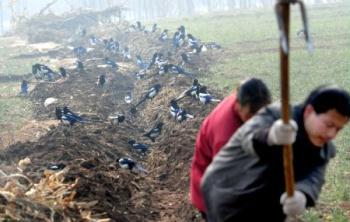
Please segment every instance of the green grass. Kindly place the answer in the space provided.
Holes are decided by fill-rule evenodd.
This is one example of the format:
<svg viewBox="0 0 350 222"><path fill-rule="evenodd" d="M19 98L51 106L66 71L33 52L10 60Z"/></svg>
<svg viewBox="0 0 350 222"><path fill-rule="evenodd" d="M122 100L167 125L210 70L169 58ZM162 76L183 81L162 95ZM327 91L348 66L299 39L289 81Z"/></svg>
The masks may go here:
<svg viewBox="0 0 350 222"><path fill-rule="evenodd" d="M229 13L207 17L198 17L193 19L167 20L160 22L160 27L166 27L173 31L182 24L186 27L188 32L193 34L203 41L214 41L224 46L224 50L216 65L211 68L210 72L200 77L200 81L212 88L217 88L223 90L228 94L244 76L253 76L262 78L269 86L275 99L280 99L279 80L279 36L275 16L272 10L255 10ZM294 6L291 15L290 35L291 41L290 66L290 93L292 102L302 102L311 89L321 84L335 83L350 91L350 3L342 3L327 6L308 8L309 24L315 48L314 54L309 54L306 50L306 45L304 39L297 37L296 32L301 29L301 20L299 11ZM349 140L350 130L348 125L338 136L335 142L338 148L338 155L330 164L327 175L326 183L321 194L319 209L307 212L304 216L304 221L326 221L339 222L348 221L347 214L340 206L343 201L350 201L350 144Z"/></svg>
<svg viewBox="0 0 350 222"><path fill-rule="evenodd" d="M0 75L21 75L26 74L31 72L31 65L35 63L35 59L29 59L14 58L14 56L18 56L18 55L30 52L30 50L24 46L16 46L18 47L11 46L16 43L14 38L0 38Z"/></svg>

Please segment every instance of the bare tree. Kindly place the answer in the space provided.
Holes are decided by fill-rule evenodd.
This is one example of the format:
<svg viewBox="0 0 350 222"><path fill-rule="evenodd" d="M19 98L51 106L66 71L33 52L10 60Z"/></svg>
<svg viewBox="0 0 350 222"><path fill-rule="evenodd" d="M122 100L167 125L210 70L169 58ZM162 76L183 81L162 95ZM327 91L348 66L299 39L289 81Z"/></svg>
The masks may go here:
<svg viewBox="0 0 350 222"><path fill-rule="evenodd" d="M39 15L40 15L44 14L46 10L47 10L59 0L54 0L52 1L46 5L40 10Z"/></svg>

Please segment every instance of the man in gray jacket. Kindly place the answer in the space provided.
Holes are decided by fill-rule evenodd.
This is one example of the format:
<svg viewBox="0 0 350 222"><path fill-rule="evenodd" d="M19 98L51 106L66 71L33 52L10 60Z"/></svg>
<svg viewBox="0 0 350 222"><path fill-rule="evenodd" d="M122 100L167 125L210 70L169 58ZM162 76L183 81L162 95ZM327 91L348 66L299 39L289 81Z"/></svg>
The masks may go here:
<svg viewBox="0 0 350 222"><path fill-rule="evenodd" d="M310 93L304 104L293 107L293 117L287 125L281 121L280 107L276 105L271 105L259 111L259 113L241 127L218 154L206 171L203 178L201 187L207 209L208 221L213 222L221 222L232 221L236 222L257 221L284 221L285 217L300 214L309 206L314 206L324 182L325 171L329 160L335 156L335 147L331 141L350 119L350 94L337 86L321 86ZM288 198L285 191L282 148L283 144L292 144L294 161L295 187L294 195Z"/></svg>

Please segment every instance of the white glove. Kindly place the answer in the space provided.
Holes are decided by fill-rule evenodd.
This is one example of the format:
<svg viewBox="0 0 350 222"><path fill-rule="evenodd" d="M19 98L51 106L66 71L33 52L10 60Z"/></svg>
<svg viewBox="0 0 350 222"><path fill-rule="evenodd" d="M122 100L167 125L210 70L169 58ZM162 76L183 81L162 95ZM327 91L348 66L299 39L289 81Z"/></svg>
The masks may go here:
<svg viewBox="0 0 350 222"><path fill-rule="evenodd" d="M298 215L304 212L306 208L306 199L305 195L301 192L297 190L295 190L293 196L291 197L287 197L287 193L286 192L281 195L280 202L283 206L283 212L288 216L293 216Z"/></svg>
<svg viewBox="0 0 350 222"><path fill-rule="evenodd" d="M291 119L288 124L284 124L282 119L278 119L280 120L275 121L271 127L269 131L267 141L268 145L286 145L295 143L297 132L298 127L295 121Z"/></svg>

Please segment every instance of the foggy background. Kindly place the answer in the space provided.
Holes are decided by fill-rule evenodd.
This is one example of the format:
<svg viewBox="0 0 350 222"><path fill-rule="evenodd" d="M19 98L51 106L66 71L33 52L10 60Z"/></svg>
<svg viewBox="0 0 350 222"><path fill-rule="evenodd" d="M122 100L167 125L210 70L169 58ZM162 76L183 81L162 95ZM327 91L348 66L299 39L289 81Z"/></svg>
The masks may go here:
<svg viewBox="0 0 350 222"><path fill-rule="evenodd" d="M221 12L229 10L264 8L271 8L277 0L73 0L31 0L0 0L0 35L8 31L19 21L38 14L50 14L61 15L65 13L77 13L83 11L100 11L108 8L118 7L123 10L117 15L117 19L149 21L158 18L185 17L214 12ZM303 0L307 5L328 4L342 2L345 0Z"/></svg>

